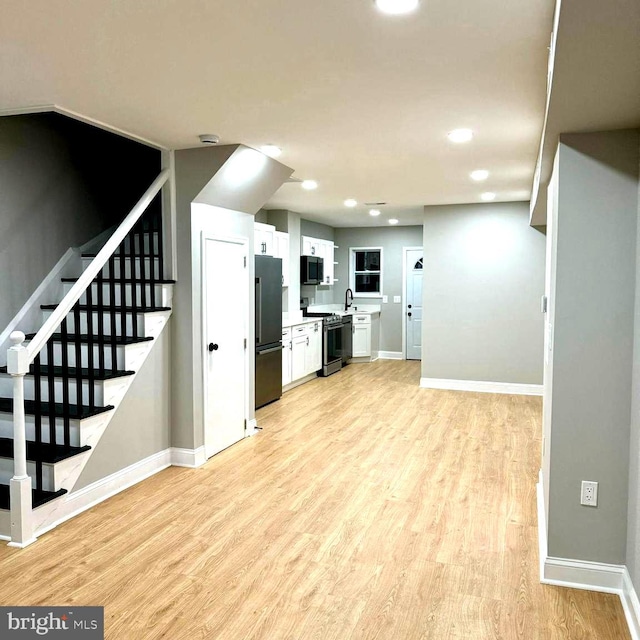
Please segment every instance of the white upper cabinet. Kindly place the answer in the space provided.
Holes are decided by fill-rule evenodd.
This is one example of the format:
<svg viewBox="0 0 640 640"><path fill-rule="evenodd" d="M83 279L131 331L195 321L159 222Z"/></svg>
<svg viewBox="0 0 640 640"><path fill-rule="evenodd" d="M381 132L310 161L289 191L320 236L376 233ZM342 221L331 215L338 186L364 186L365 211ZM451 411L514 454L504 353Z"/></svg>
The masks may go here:
<svg viewBox="0 0 640 640"><path fill-rule="evenodd" d="M290 280L290 254L289 249L290 245L289 240L289 234L284 232L275 231L274 236L275 251L274 253L275 257L282 259L282 286L284 287L289 286Z"/></svg>
<svg viewBox="0 0 640 640"><path fill-rule="evenodd" d="M282 259L282 287L289 286L290 278L290 263L289 240L289 234L284 232L276 231L275 226L263 223L254 222L254 251L255 255L267 255Z"/></svg>
<svg viewBox="0 0 640 640"><path fill-rule="evenodd" d="M254 225L254 251L255 255L265 255L274 256L275 246L275 235L276 231L274 226L256 222Z"/></svg>
<svg viewBox="0 0 640 640"><path fill-rule="evenodd" d="M333 241L314 238L306 236L302 236L302 255L313 256L317 256L323 258L323 268L324 272L323 281L324 285L334 285L334 253L335 247Z"/></svg>
<svg viewBox="0 0 640 640"><path fill-rule="evenodd" d="M323 241L312 237L302 236L302 255L311 256L320 256L320 245Z"/></svg>

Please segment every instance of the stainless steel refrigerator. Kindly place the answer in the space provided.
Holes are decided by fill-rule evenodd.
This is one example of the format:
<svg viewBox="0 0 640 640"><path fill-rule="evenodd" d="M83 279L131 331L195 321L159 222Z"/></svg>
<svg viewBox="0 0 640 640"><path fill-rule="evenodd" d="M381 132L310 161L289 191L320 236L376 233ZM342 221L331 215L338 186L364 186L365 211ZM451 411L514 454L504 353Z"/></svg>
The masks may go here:
<svg viewBox="0 0 640 640"><path fill-rule="evenodd" d="M258 255L255 258L255 329L256 343L255 366L255 407L259 408L281 397L282 391L282 259Z"/></svg>

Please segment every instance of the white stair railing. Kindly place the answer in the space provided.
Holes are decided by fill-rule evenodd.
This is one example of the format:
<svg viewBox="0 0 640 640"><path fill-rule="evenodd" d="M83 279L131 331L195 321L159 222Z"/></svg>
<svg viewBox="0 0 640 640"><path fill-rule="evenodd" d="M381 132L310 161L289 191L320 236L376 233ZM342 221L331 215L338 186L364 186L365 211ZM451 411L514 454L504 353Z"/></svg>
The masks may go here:
<svg viewBox="0 0 640 640"><path fill-rule="evenodd" d="M15 330L11 335L12 344L7 353L7 371L13 378L14 456L14 475L10 482L11 538L9 546L24 547L35 541L32 519L32 481L27 472L25 411L24 400L24 377L28 372L31 364L66 317L130 232L169 178L169 170L165 169L157 177L55 309L26 347L24 346L25 334Z"/></svg>

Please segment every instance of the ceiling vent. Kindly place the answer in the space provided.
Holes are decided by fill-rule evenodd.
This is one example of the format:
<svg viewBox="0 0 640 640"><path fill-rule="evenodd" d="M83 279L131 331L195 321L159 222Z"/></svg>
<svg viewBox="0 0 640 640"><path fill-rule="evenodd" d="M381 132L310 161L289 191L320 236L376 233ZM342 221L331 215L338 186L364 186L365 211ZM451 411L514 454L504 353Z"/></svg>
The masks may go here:
<svg viewBox="0 0 640 640"><path fill-rule="evenodd" d="M365 202L364 205L367 206L383 206L387 204L386 202Z"/></svg>

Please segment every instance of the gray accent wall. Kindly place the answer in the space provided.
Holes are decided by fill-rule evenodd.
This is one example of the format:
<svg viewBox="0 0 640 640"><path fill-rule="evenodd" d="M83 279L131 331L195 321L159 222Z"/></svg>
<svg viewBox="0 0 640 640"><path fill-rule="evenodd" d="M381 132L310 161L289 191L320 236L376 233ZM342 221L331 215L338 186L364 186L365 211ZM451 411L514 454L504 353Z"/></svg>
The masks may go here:
<svg viewBox="0 0 640 640"><path fill-rule="evenodd" d="M324 240L328 240L335 241L335 236L336 230L332 227L324 224L311 221L301 218L301 236L307 236Z"/></svg>
<svg viewBox="0 0 640 640"><path fill-rule="evenodd" d="M545 236L528 225L529 211L527 202L507 202L503 203L426 206L424 218L423 345L422 378L531 384L541 384L543 376L543 317L539 306L544 291Z"/></svg>
<svg viewBox="0 0 640 640"><path fill-rule="evenodd" d="M548 556L614 564L625 564L627 548L631 549L630 559L635 567L637 543L637 505L628 506L629 461L636 278L636 248L638 205L638 131L615 131L602 133L561 135L558 154L557 210L555 214L555 293L550 305L552 381L544 403L550 403L551 421L548 446L548 523ZM599 485L598 506L594 508L579 505L582 480L598 481ZM627 541L627 507L632 513L630 530L632 534ZM632 455L637 455L637 436L631 437ZM637 484L632 491L631 502L637 502Z"/></svg>
<svg viewBox="0 0 640 640"><path fill-rule="evenodd" d="M4 329L68 249L83 244L122 219L160 172L160 152L156 150L58 114L43 113L31 115L0 117L0 272L7 277L0 278L0 333Z"/></svg>
<svg viewBox="0 0 640 640"><path fill-rule="evenodd" d="M341 283L331 285L300 285L300 295L309 298L310 304L330 304L334 302L335 291L340 289ZM302 236L306 236L326 240L335 241L335 236L336 230L332 227L324 224L302 219L300 221L300 237L297 245L298 253L302 254ZM300 272L298 268L297 279L300 280Z"/></svg>
<svg viewBox="0 0 640 640"><path fill-rule="evenodd" d="M380 351L402 352L402 324L404 317L402 304L393 302L394 296L402 296L403 247L422 246L422 228L418 226L399 226L395 227L335 228L334 243L340 247L336 251L336 269L335 274L338 281L333 287L333 303L344 303L346 290L349 286L349 247L383 247L383 294L388 296L388 303L383 303L381 298L354 298L354 305L363 304L375 304L381 306L380 325Z"/></svg>
<svg viewBox="0 0 640 640"><path fill-rule="evenodd" d="M640 178L638 184L637 228L636 245L636 279L634 317L634 335L631 408L629 477L628 488L629 495L628 504L628 515L626 557L626 564L636 591L640 593ZM637 170L640 176L640 165Z"/></svg>
<svg viewBox="0 0 640 640"><path fill-rule="evenodd" d="M92 452L86 465L72 491L81 489L148 457L165 450L170 446L171 412L170 408L171 380L171 318L160 335L154 342L150 352L102 436Z"/></svg>

